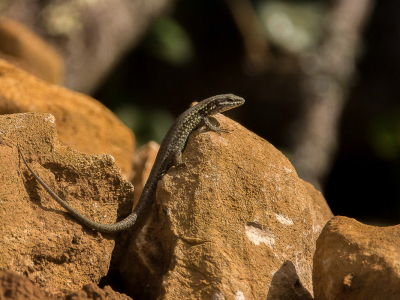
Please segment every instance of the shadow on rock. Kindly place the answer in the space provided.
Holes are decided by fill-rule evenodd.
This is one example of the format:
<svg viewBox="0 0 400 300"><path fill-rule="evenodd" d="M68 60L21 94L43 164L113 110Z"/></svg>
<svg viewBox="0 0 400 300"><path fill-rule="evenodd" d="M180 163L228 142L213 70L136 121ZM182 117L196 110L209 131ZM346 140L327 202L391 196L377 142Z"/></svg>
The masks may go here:
<svg viewBox="0 0 400 300"><path fill-rule="evenodd" d="M288 260L283 263L281 267L274 275L271 282L270 288L268 293L267 300L312 300L313 298L308 290L301 283L296 271L295 267L291 261Z"/></svg>

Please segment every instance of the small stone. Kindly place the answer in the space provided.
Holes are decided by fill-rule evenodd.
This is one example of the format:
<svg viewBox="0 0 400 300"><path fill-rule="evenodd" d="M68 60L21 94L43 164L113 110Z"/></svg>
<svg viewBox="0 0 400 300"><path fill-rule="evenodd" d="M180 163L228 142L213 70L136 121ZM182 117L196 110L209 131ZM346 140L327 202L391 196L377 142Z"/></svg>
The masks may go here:
<svg viewBox="0 0 400 300"><path fill-rule="evenodd" d="M315 299L322 300L358 300L373 299L392 300L400 299L400 225L385 227L381 227L365 225L351 218L336 216L327 223L318 239L314 259L313 279Z"/></svg>

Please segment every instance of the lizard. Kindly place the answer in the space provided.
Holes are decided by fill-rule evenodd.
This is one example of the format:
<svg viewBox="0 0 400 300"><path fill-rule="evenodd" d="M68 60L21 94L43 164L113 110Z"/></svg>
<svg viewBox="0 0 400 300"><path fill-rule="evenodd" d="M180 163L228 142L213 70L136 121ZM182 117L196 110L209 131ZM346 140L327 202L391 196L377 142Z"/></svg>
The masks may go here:
<svg viewBox="0 0 400 300"><path fill-rule="evenodd" d="M205 126L208 130L213 131L218 133L227 131L218 126L212 125L209 118L214 115L244 104L245 100L241 97L231 94L224 94L211 97L204 100L191 107L184 112L177 118L168 131L161 144L153 166L137 205L134 209L125 219L113 224L105 224L96 222L91 220L73 208L65 201L55 194L39 177L32 169L27 162L19 146L17 145L18 150L25 164L29 170L36 179L51 196L65 209L80 222L93 230L105 233L115 233L129 228L134 225L137 221L153 203L155 196L158 182L164 175L170 167L185 164L182 160L182 152L187 142L189 135L198 128Z"/></svg>

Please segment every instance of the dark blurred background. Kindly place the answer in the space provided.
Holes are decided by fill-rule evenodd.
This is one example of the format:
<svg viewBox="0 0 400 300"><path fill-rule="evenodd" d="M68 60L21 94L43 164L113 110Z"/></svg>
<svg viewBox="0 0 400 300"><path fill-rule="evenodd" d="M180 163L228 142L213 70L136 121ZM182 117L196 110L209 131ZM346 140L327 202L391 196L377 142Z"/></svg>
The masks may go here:
<svg viewBox="0 0 400 300"><path fill-rule="evenodd" d="M77 7L74 1L36 1L15 0L2 3L2 14L19 21L44 38L60 52L66 63L65 87L90 94L115 112L134 132L140 145L152 140L160 142L174 119L192 103L216 94L233 93L242 96L247 100L245 105L226 114L278 147L292 162L301 177L317 186L324 194L334 214L352 217L367 224L392 225L400 223L400 95L400 2L395 0L312 1L254 0L199 0L183 1L153 0L149 2L120 0L112 2L102 1L94 6L82 0Z"/></svg>

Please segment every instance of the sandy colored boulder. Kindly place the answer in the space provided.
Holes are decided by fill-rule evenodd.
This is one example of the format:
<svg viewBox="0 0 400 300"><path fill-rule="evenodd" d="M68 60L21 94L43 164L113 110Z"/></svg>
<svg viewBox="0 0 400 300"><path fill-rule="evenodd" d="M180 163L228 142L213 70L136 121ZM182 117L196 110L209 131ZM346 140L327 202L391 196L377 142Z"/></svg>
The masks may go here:
<svg viewBox="0 0 400 300"><path fill-rule="evenodd" d="M89 154L108 154L113 156L117 165L121 168L122 173L125 178L131 178L132 153L135 145L133 132L121 122L113 113L100 103L91 97L71 91L59 86L49 84L17 68L3 60L0 60L0 114L7 114L29 112L40 112L51 113L55 118L56 127L60 142L76 150Z"/></svg>
<svg viewBox="0 0 400 300"><path fill-rule="evenodd" d="M136 238L131 242L121 265L121 275L132 296L139 299L258 299L272 299L270 295L277 295L279 286L285 286L285 266L292 264L286 284L290 290L287 294L293 295L293 283L300 292L300 299L310 299L312 291L312 260L315 248L315 242L322 228L332 215L322 195L310 185L299 179L293 167L285 156L263 139L222 115L217 115L215 123L219 122L221 127L229 131L220 134L202 129L195 131L190 137L183 155L188 164L171 168L158 184L156 202L146 224ZM276 284L274 294L268 291Z"/></svg>
<svg viewBox="0 0 400 300"><path fill-rule="evenodd" d="M60 196L78 210L90 218L99 222L114 223L118 216L129 214L132 208L133 188L129 182L125 181L111 156L105 155L84 155L58 142L54 118L51 114L36 113L0 116L0 176L2 184L0 186L0 269L26 275L30 280L43 287L63 288L70 290L78 290L85 284L97 282L107 274L114 245L113 237L101 235L85 227L69 215L59 204L54 201L32 176L25 166L14 145L18 143L31 166L44 181Z"/></svg>
<svg viewBox="0 0 400 300"><path fill-rule="evenodd" d="M400 225L387 227L381 227L365 225L351 218L337 216L327 223L318 239L314 259L313 281L315 300L365 300L369 299L380 300L395 300L400 299Z"/></svg>
<svg viewBox="0 0 400 300"><path fill-rule="evenodd" d="M64 63L62 57L57 53L55 49L44 40L22 24L9 18L1 17L0 20L0 57L21 68L39 78L54 84L61 84L64 76Z"/></svg>

